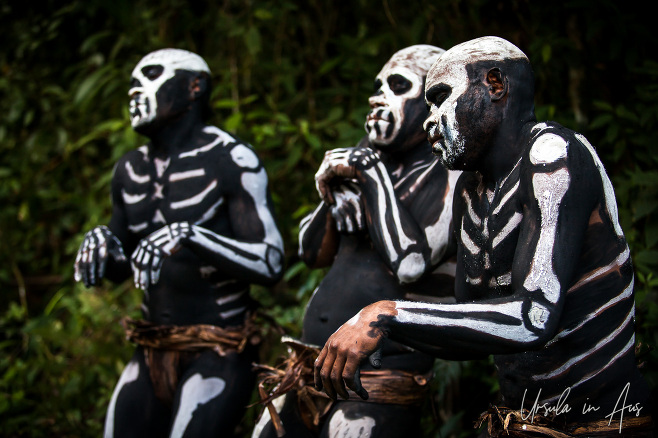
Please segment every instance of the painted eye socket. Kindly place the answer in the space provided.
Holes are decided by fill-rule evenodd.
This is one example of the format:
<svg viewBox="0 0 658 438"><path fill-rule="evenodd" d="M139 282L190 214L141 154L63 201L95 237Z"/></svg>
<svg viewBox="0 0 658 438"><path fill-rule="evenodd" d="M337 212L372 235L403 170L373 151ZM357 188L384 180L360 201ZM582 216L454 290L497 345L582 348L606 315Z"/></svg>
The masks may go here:
<svg viewBox="0 0 658 438"><path fill-rule="evenodd" d="M382 81L378 79L374 81L373 86L373 94L376 94L381 91L380 90L382 86Z"/></svg>
<svg viewBox="0 0 658 438"><path fill-rule="evenodd" d="M160 65L149 65L142 68L141 71L144 76L151 81L156 79L163 73L164 67Z"/></svg>
<svg viewBox="0 0 658 438"><path fill-rule="evenodd" d="M428 105L433 105L440 106L447 98L451 92L451 88L446 85L442 84L440 85L431 87L426 93L426 100Z"/></svg>
<svg viewBox="0 0 658 438"><path fill-rule="evenodd" d="M412 85L411 81L410 81L401 75L397 74L392 74L394 75L389 76L387 80L388 84L390 88L394 93L394 94L399 95L405 93L411 89Z"/></svg>

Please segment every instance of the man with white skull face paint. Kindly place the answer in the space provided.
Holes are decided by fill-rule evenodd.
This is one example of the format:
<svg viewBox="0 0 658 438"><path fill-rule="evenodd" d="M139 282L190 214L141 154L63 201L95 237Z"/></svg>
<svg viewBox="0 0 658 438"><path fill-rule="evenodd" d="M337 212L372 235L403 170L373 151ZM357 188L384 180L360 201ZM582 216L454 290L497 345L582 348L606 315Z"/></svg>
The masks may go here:
<svg viewBox="0 0 658 438"><path fill-rule="evenodd" d="M258 359L257 346L250 341L257 338L257 328L250 316L257 307L249 295L249 283L271 285L281 279L283 252L282 239L274 220L266 173L259 159L250 146L216 127L206 124L210 91L210 71L202 57L183 50L165 49L148 54L135 67L129 92L131 122L134 129L150 139L148 144L126 154L117 162L112 181L113 212L109 225L96 227L85 236L75 263L75 278L89 287L100 283L104 277L119 283L132 275L136 286L144 291L142 310L144 321L126 321L127 336L138 345L113 394L106 419L105 437L132 437L231 436L249 401L255 380L251 364Z"/></svg>
<svg viewBox="0 0 658 438"><path fill-rule="evenodd" d="M628 247L618 221L614 190L600 160L586 138L555 123L537 123L533 110L534 77L527 57L515 45L496 37L483 37L451 48L435 63L427 75L426 99L431 112L424 125L435 154L447 168L465 170L456 185L453 213L454 234L457 244L456 303L423 303L398 300L381 301L362 309L350 324L345 324L327 341L315 365L316 385L331 394L346 386L360 392L358 369L363 360L380 349L386 339L394 340L441 358L459 360L494 355L504 407L484 414L481 419L488 422L490 436L538 436L652 436L650 396L635 362L633 271Z"/></svg>
<svg viewBox="0 0 658 438"><path fill-rule="evenodd" d="M179 72L184 71L204 73L210 75L210 71L205 61L198 55L180 50L160 50L146 55L133 70L132 75L133 80L129 91L131 123L136 130L143 129L157 120L161 122L166 122L168 117L164 112L169 110L170 114L186 109L186 103L184 98L181 106L173 109L169 108L175 99L181 97L165 91L159 93L161 87Z"/></svg>
<svg viewBox="0 0 658 438"><path fill-rule="evenodd" d="M332 333L364 306L383 299L401 299L411 296L419 289L452 294L454 264L447 261L452 253L449 237L453 188L459 173L446 171L432 154L422 127L427 112L423 92L426 72L443 50L433 46L415 45L395 53L376 77L374 94L368 99L371 109L365 124L367 135L356 147L328 151L316 175L316 183L322 202L300 225L300 256L312 268L332 266L310 300L305 312L301 341L306 345L322 346ZM253 437L274 436L279 416L286 436L348 436L379 437L420 436L420 405L425 399L434 358L389 341L374 365L380 370L363 370L362 376L371 392L368 404L344 391L329 393L331 399L308 397L312 380L312 352L306 365L310 374L302 378L297 389L274 401L278 404L278 416L271 405L254 432ZM300 343L290 342L292 354L289 363L294 363L305 351ZM309 413L308 406L312 398L316 403ZM378 392L377 388L389 388Z"/></svg>

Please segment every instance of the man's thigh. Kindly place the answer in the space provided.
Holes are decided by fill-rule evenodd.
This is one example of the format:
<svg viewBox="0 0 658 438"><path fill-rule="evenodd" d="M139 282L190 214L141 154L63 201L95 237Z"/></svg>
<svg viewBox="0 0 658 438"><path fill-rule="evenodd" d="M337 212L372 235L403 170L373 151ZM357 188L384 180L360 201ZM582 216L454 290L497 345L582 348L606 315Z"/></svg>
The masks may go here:
<svg viewBox="0 0 658 438"><path fill-rule="evenodd" d="M420 422L421 418L421 410L417 407L407 407L398 405L361 402L339 401L332 408L325 421L320 437L323 438L340 436L341 437L359 438L414 437L421 436Z"/></svg>
<svg viewBox="0 0 658 438"><path fill-rule="evenodd" d="M166 437L168 433L168 428L170 421L170 409L156 398L150 377L148 368L145 363L144 354L142 348L137 348L131 359L124 369L113 393L106 415L104 438L120 437L124 438L149 436L154 437Z"/></svg>
<svg viewBox="0 0 658 438"><path fill-rule="evenodd" d="M312 438L317 435L308 429L302 419L298 407L298 400L294 391L293 391L273 401L274 407L278 414L286 433L285 437L304 438ZM251 438L277 438L277 433L268 410L264 408L262 415L252 432Z"/></svg>
<svg viewBox="0 0 658 438"><path fill-rule="evenodd" d="M174 438L188 436L230 436L241 419L250 400L255 382L255 375L252 371L252 364L256 359L255 353L251 351L240 354L232 353L223 357L209 350L204 352L187 367L180 379L174 399L173 409L174 415L170 436Z"/></svg>

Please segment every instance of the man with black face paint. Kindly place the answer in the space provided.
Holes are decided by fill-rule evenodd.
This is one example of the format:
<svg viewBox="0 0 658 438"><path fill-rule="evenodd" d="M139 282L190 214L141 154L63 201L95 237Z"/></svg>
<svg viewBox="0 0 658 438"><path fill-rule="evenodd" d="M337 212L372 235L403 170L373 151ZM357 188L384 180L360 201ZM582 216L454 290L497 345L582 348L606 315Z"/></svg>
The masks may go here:
<svg viewBox="0 0 658 438"><path fill-rule="evenodd" d="M459 173L446 171L432 154L421 125L428 112L422 95L426 72L443 50L432 46L415 45L395 53L376 77L375 92L369 99L371 109L365 124L367 135L357 147L328 151L316 175L316 185L323 202L300 223L300 256L312 268L332 266L310 300L305 312L301 343L289 342L293 356L290 362L290 376L298 371L303 382L283 397L276 398L261 420L254 433L254 437L274 436L276 426L283 437L280 419L286 436L360 436L381 437L420 436L420 404L424 402L434 358L392 342L385 342L383 354L377 358L380 370L364 370L361 375L373 389L367 404L356 398L331 403L339 395L345 398L346 392L331 393L323 398L308 385L312 383L312 348L304 349L303 343L321 346L335 330L364 306L383 299L403 299L419 289L452 293L454 264L443 262L452 254L448 240L453 188ZM311 358L306 377L301 356Z"/></svg>
<svg viewBox="0 0 658 438"><path fill-rule="evenodd" d="M144 290L143 321L126 321L127 336L139 346L123 372L112 397L106 418L105 437L134 437L231 436L249 401L255 381L252 364L257 358L257 347L251 344L258 331L249 315L256 307L249 295L249 283L274 284L282 274L283 248L282 239L274 221L265 170L251 147L216 127L207 125L210 72L204 60L194 53L175 49L165 49L148 54L135 67L129 92L131 122L134 129L149 138L150 143L124 155L116 165L111 186L113 209L109 226L98 226L85 235L75 263L75 279L90 287L107 278L117 282L132 276L137 287Z"/></svg>
<svg viewBox="0 0 658 438"><path fill-rule="evenodd" d="M394 340L445 359L468 359L494 354L504 407L484 414L491 436L653 436L648 390L637 368L635 358L633 272L629 251L618 220L613 188L598 156L585 137L553 123L537 123L533 110L534 78L528 59L517 47L498 37L484 37L452 47L433 66L427 76L426 99L431 111L424 125L435 154L447 168L465 170L455 189L453 220L458 249L454 304L436 304L389 300L369 305L328 339L315 365L316 385L332 393L350 388L361 394L358 365L383 346L386 339Z"/></svg>

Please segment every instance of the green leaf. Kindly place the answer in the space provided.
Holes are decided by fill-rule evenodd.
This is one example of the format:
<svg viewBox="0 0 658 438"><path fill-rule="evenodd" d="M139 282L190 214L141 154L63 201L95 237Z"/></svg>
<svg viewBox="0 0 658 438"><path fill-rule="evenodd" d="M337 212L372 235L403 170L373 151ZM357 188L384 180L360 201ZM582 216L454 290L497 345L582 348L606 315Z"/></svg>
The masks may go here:
<svg viewBox="0 0 658 438"><path fill-rule="evenodd" d="M85 78L80 84L74 96L73 103L78 105L84 101L90 101L108 81L112 79L112 75L108 74L112 67L110 64L106 66L98 69Z"/></svg>
<svg viewBox="0 0 658 438"><path fill-rule="evenodd" d="M658 242L658 221L655 221L648 223L644 230L645 232L645 241L647 248L652 249Z"/></svg>
<svg viewBox="0 0 658 438"><path fill-rule="evenodd" d="M634 259L635 263L653 266L658 265L658 251L652 250L644 250L639 252L638 252Z"/></svg>
<svg viewBox="0 0 658 438"><path fill-rule="evenodd" d="M261 48L261 39L259 31L256 27L250 27L245 34L244 39L245 37L245 42L248 51L250 55L255 56L260 52Z"/></svg>

